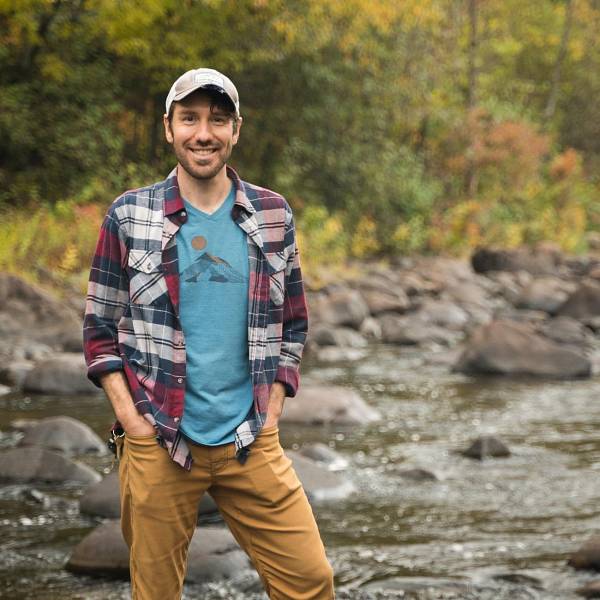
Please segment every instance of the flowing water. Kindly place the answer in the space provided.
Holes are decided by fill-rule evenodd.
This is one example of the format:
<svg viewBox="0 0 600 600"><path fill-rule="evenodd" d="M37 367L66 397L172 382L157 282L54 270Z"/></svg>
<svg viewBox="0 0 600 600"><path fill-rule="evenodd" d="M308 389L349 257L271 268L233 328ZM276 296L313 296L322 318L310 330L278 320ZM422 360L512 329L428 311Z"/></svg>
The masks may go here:
<svg viewBox="0 0 600 600"><path fill-rule="evenodd" d="M339 598L575 599L575 589L600 576L573 570L565 564L570 554L600 528L600 383L597 379L563 382L468 377L449 373L446 367L427 364L418 350L373 345L364 359L351 363L314 364L309 356L303 365L303 383L322 382L352 387L383 414L381 421L363 427L281 425L281 440L284 448L296 448L305 441L324 441L350 461L346 474L358 487L354 497L314 508L335 575ZM73 547L99 522L78 514L77 499L83 491L76 486L0 485L0 597L14 599L128 599L128 583L71 575L62 569ZM104 396L68 398L12 395L0 397L0 447L13 446L19 437L8 429L11 420L65 414L83 420L105 438L112 416ZM508 458L473 461L457 453L480 434L496 434L508 444L513 454ZM186 585L185 599L265 598L252 577L247 587ZM414 481L403 478L400 471L414 466L437 474L438 481ZM110 468L110 457L81 459L104 473ZM33 488L52 497L53 505L46 509L30 494Z"/></svg>

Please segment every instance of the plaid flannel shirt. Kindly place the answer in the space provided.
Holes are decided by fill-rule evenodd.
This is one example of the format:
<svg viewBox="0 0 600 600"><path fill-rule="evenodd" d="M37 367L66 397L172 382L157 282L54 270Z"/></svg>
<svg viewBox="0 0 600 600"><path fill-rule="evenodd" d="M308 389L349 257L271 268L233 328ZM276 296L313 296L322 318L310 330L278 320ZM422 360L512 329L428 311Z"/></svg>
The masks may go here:
<svg viewBox="0 0 600 600"><path fill-rule="evenodd" d="M100 376L123 369L137 410L156 427L158 443L167 449L172 459L188 470L193 460L179 426L183 413L186 382L186 353L184 335L179 318L179 278L176 233L187 218L174 169L165 181L124 193L112 203L103 222L90 273L83 330L85 355L89 378L100 388ZM236 188L232 218L247 234L249 262L248 347L249 368L253 387L253 406L248 418L237 427L235 434L236 458L243 463L266 418L270 389L275 380L284 383L287 397L295 396L299 383L299 366L308 328L308 316L291 208L283 197L271 191L242 181L234 170L227 166L227 173Z"/></svg>

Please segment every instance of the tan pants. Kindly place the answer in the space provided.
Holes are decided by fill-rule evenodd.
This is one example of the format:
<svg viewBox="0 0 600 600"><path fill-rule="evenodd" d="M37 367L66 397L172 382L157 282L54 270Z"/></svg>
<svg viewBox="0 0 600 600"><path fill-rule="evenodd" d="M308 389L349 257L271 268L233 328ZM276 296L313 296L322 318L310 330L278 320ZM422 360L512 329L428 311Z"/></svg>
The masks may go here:
<svg viewBox="0 0 600 600"><path fill-rule="evenodd" d="M194 461L191 471L187 471L172 461L165 449L160 447L153 436L135 437L125 436L120 452L121 525L124 537L130 549L130 568L132 600L178 600L181 596L186 567L188 547L196 526L198 506L204 492L209 491L236 540L247 554L255 567L271 600L330 600L334 598L332 569L327 559L312 510L299 480L281 447L277 427L264 428L254 443L244 466L237 461L233 443L219 446L190 445Z"/></svg>

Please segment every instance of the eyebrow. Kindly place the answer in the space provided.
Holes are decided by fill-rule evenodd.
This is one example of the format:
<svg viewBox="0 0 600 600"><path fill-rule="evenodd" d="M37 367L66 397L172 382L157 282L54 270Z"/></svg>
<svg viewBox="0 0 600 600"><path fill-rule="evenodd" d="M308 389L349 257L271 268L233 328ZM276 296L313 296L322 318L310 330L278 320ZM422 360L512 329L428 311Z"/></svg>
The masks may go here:
<svg viewBox="0 0 600 600"><path fill-rule="evenodd" d="M210 110L211 114L216 114L220 116L226 116L229 114L227 110L220 107L216 106ZM183 108L183 106L179 112L180 115L194 115L199 114L199 111L195 111L194 109L188 108Z"/></svg>

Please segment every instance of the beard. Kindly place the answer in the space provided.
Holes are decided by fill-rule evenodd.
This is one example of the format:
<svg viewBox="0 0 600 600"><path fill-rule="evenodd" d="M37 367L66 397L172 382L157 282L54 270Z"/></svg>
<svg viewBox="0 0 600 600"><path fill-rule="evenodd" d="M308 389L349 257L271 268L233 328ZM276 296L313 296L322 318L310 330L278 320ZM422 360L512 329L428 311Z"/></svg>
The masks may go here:
<svg viewBox="0 0 600 600"><path fill-rule="evenodd" d="M183 147L174 145L174 152L179 164L189 175L195 179L204 181L212 179L219 174L224 167L231 155L233 147L231 143L227 143L226 145L216 148L216 152L212 154L209 161L197 161L190 151ZM215 148L212 144L206 148Z"/></svg>

